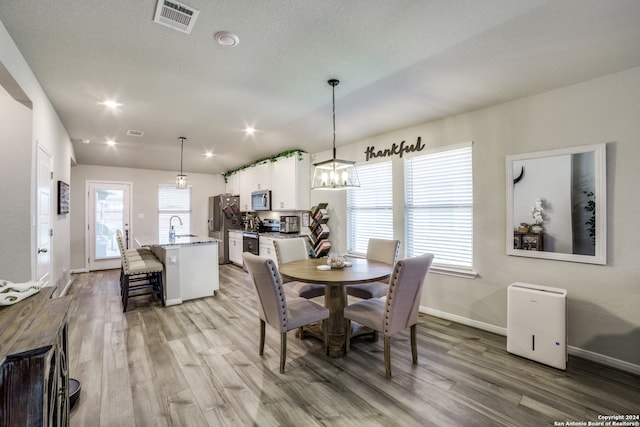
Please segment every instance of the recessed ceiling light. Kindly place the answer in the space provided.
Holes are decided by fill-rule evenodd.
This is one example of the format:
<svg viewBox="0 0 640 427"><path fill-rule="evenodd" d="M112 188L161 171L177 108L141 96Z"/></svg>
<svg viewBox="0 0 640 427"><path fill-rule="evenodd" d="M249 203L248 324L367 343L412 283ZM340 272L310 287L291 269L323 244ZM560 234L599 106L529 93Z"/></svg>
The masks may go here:
<svg viewBox="0 0 640 427"><path fill-rule="evenodd" d="M207 158L209 158L213 157L213 153L209 151L207 152L205 153L207 154L205 154Z"/></svg>
<svg viewBox="0 0 640 427"><path fill-rule="evenodd" d="M88 139L82 139L79 141L85 144L89 144L90 142L90 140Z"/></svg>
<svg viewBox="0 0 640 427"><path fill-rule="evenodd" d="M113 140L110 139L106 141L107 145L112 146L113 146L117 143Z"/></svg>
<svg viewBox="0 0 640 427"><path fill-rule="evenodd" d="M219 31L214 34L214 38L221 46L228 47L234 47L239 44L239 40L238 36L228 31Z"/></svg>
<svg viewBox="0 0 640 427"><path fill-rule="evenodd" d="M245 130L246 134L251 135L255 133L255 129L252 127L246 127Z"/></svg>
<svg viewBox="0 0 640 427"><path fill-rule="evenodd" d="M113 100L107 100L101 103L111 109L114 109L119 107L123 105Z"/></svg>

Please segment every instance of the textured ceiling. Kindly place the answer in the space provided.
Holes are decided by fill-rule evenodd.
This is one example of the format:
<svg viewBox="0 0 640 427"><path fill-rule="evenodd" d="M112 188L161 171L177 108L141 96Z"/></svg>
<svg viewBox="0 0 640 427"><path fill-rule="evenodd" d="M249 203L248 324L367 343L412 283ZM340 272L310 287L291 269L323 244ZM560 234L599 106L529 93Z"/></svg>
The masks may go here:
<svg viewBox="0 0 640 427"><path fill-rule="evenodd" d="M330 78L341 79L336 89L337 146L389 131L545 91L640 65L640 0L538 0L324 0L320 1L250 0L186 0L182 2L201 12L190 35L153 23L156 0L119 1L91 0L0 0L0 17L53 104L72 139L78 163L166 170L179 170L179 136L186 136L184 166L186 172L220 173L285 150L300 149L313 153L331 149L331 87L325 82ZM212 34L225 29L239 35L240 45L226 49L215 42ZM114 98L123 105L112 113L99 102ZM145 132L142 138L126 136L127 129ZM244 134L243 129L250 124L258 130L252 137ZM118 142L114 147L105 145L108 138ZM206 150L215 153L211 159L204 156Z"/></svg>

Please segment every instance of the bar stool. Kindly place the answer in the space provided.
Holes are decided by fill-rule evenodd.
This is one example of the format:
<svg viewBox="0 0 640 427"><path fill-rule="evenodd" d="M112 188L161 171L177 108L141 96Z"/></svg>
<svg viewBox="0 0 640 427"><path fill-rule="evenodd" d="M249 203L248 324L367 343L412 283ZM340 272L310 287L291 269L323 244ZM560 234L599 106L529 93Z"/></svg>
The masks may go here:
<svg viewBox="0 0 640 427"><path fill-rule="evenodd" d="M138 261L144 259L156 259L155 255L153 254L151 250L147 248L131 249L126 249L124 244L122 232L118 229L115 234L121 257L120 285L121 296L123 292L124 280L124 265L126 261ZM128 256L125 260L125 253Z"/></svg>
<svg viewBox="0 0 640 427"><path fill-rule="evenodd" d="M164 269L163 265L150 250L145 248L141 249L126 250L123 243L121 230L116 230L116 236L120 250L122 267L121 266L120 284L123 307L123 311L127 312L128 298L145 295L157 295L163 305L165 304L162 280L162 276Z"/></svg>
<svg viewBox="0 0 640 427"><path fill-rule="evenodd" d="M122 297L123 311L126 312L129 298L146 295L156 295L164 305L164 297L162 277L164 266L159 260L153 259L127 260L128 256L125 252L125 261L123 265Z"/></svg>

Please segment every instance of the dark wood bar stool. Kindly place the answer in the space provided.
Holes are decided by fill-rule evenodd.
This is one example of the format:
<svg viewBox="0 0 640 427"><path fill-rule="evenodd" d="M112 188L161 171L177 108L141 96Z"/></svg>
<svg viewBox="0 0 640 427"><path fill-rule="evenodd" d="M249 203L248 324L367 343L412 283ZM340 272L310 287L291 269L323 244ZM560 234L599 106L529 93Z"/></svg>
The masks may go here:
<svg viewBox="0 0 640 427"><path fill-rule="evenodd" d="M125 249L122 239L122 234L119 229L116 233L117 240L120 250L122 266L121 269L120 282L123 310L126 313L129 298L146 295L157 295L163 305L165 305L162 275L164 270L164 266L149 249L129 250Z"/></svg>

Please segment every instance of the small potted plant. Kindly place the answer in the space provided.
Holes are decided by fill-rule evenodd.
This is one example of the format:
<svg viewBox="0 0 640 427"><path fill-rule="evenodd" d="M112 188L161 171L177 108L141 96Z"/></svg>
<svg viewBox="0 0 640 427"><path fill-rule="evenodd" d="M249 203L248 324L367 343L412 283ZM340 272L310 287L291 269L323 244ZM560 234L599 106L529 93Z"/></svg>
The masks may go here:
<svg viewBox="0 0 640 427"><path fill-rule="evenodd" d="M536 233L542 233L544 229L542 225L544 220L544 214L543 199L539 198L535 200L535 204L531 209L531 215L533 220L533 224L531 227L531 232Z"/></svg>

